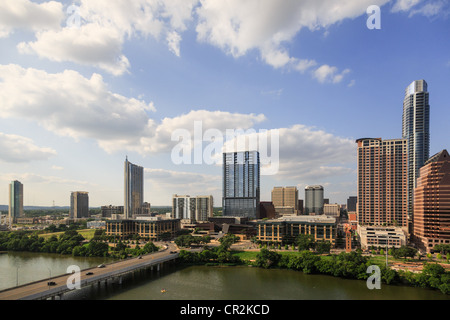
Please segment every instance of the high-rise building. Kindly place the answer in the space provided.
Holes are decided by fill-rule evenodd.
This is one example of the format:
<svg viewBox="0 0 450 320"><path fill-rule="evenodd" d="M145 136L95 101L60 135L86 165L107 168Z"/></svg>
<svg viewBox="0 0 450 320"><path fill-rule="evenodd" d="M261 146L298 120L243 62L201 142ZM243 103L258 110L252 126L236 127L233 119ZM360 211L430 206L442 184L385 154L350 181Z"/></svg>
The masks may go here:
<svg viewBox="0 0 450 320"><path fill-rule="evenodd" d="M282 215L285 214L291 214L298 215L298 191L297 187L293 186L294 187L274 187L271 194L272 202L277 212Z"/></svg>
<svg viewBox="0 0 450 320"><path fill-rule="evenodd" d="M124 219L132 219L135 215L142 214L142 208L144 200L144 178L143 167L134 164L128 161L128 158L126 158L124 166Z"/></svg>
<svg viewBox="0 0 450 320"><path fill-rule="evenodd" d="M74 219L85 218L89 217L89 203L88 192L80 191L76 191L78 192L73 192L71 193L70 202L70 209L69 218Z"/></svg>
<svg viewBox="0 0 450 320"><path fill-rule="evenodd" d="M243 152L232 152L223 154L223 194L222 203L224 216L233 216L255 218L259 217L260 191L260 161L259 152L255 151L245 151Z"/></svg>
<svg viewBox="0 0 450 320"><path fill-rule="evenodd" d="M324 198L324 190L322 186L320 185L312 185L310 186L306 186L305 189L305 214L307 215L316 214L314 215L319 215L323 214Z"/></svg>
<svg viewBox="0 0 450 320"><path fill-rule="evenodd" d="M421 250L429 252L433 250L434 246L438 244L450 244L450 157L447 150L443 150L430 158L420 170L420 174L417 180L417 186L414 192L414 217L413 240Z"/></svg>
<svg viewBox="0 0 450 320"><path fill-rule="evenodd" d="M430 128L429 126L430 116L429 95L426 80L415 80L406 89L403 104L402 131L402 138L407 139L408 165L408 170L407 174L408 178L408 192L407 196L408 202L408 215L411 229L413 221L413 194L420 168L422 167L429 157L430 143Z"/></svg>
<svg viewBox="0 0 450 320"><path fill-rule="evenodd" d="M8 215L10 222L16 222L17 218L22 217L24 216L23 207L23 184L16 180L10 183L9 188L9 206Z"/></svg>
<svg viewBox="0 0 450 320"><path fill-rule="evenodd" d="M350 212L356 212L357 198L356 196L350 196L347 200L347 211Z"/></svg>
<svg viewBox="0 0 450 320"><path fill-rule="evenodd" d="M213 199L212 195L208 196L198 196L192 197L188 195L178 195L174 194L172 200L172 213L171 218L178 219L189 220L193 222L206 221L208 220L208 218L213 216Z"/></svg>
<svg viewBox="0 0 450 320"><path fill-rule="evenodd" d="M358 223L361 225L395 225L406 228L407 224L407 178L406 174L407 170L407 143L406 139L397 139L383 140L380 138L365 138L356 140L357 146L357 209Z"/></svg>

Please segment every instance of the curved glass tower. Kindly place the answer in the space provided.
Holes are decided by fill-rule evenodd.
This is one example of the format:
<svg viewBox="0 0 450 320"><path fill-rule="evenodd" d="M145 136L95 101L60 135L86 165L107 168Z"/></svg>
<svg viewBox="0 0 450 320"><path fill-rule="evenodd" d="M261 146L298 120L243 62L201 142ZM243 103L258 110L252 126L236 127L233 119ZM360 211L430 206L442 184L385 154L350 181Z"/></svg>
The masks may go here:
<svg viewBox="0 0 450 320"><path fill-rule="evenodd" d="M415 80L405 89L405 96L403 104L402 133L402 138L407 139L407 150L408 154L407 167L408 182L407 183L408 205L408 214L410 222L413 223L413 195L420 169L429 158L430 142L429 124L430 116L429 95L426 80Z"/></svg>
<svg viewBox="0 0 450 320"><path fill-rule="evenodd" d="M128 158L126 158L124 166L124 219L131 219L135 217L135 215L142 213L143 200L144 194L144 178L143 167L134 164L128 161Z"/></svg>

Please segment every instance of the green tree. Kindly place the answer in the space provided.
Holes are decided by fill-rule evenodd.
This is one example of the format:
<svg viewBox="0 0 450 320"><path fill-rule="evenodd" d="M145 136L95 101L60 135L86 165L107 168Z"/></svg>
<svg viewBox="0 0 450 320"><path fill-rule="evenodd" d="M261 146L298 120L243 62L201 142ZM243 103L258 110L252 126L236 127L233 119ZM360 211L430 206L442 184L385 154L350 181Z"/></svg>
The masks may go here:
<svg viewBox="0 0 450 320"><path fill-rule="evenodd" d="M319 241L315 243L316 252L320 254L330 253L331 247L331 242L327 241Z"/></svg>
<svg viewBox="0 0 450 320"><path fill-rule="evenodd" d="M269 268L272 266L276 265L280 259L281 255L273 251L272 251L265 249L261 249L259 253L256 256L256 263L255 261L256 266L264 268Z"/></svg>
<svg viewBox="0 0 450 320"><path fill-rule="evenodd" d="M314 248L315 246L314 236L313 235L301 234L297 236L296 243L297 247L298 245L298 250L301 251L308 250Z"/></svg>

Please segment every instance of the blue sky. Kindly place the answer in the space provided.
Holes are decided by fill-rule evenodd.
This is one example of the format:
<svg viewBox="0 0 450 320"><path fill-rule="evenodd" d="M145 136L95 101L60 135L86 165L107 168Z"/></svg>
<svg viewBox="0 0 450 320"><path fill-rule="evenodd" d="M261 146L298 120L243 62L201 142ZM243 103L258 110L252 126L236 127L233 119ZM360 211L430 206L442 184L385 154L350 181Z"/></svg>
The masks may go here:
<svg viewBox="0 0 450 320"><path fill-rule="evenodd" d="M279 169L276 174L262 176L261 200L269 201L273 186L298 186L301 199L307 184L322 184L331 202L344 203L349 196L356 195L356 139L363 137L400 138L404 90L413 80L426 79L430 93L431 119L431 155L449 146L448 123L450 112L445 96L450 82L449 1L400 0L342 1L209 0L61 1L6 0L0 3L0 160L0 203L8 204L8 182L16 179L24 183L24 205L69 205L70 191L89 191L91 206L123 205L123 164L126 154L131 162L145 167L145 200L154 205L170 205L172 194L213 195L215 204L221 205L221 164L175 164L171 153L178 141L172 141L171 134L179 128L193 133L194 121L201 121L204 130L249 129L279 132ZM380 7L381 29L368 29L366 10L372 4ZM79 25L67 19L81 17ZM67 11L73 3L78 11Z"/></svg>

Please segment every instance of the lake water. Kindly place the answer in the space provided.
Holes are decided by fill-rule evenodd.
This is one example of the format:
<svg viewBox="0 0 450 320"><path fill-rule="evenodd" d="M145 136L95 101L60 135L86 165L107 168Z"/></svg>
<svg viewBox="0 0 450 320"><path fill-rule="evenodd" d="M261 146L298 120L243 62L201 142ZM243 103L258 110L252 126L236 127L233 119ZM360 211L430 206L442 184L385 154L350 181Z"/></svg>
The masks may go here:
<svg viewBox="0 0 450 320"><path fill-rule="evenodd" d="M232 267L218 267L196 266L183 267L176 265L167 265L158 272L142 272L126 277L122 284L110 283L74 291L63 297L68 300L362 300L450 300L450 296L444 295L438 291L405 286L381 285L381 289L368 289L365 281L343 279L322 275L308 275L301 272L291 270L265 269L244 266ZM103 258L86 258L37 253L8 253L0 255L0 289L11 287L16 285L38 280L66 273L67 268L71 265L77 265L82 269L89 268L108 261Z"/></svg>

